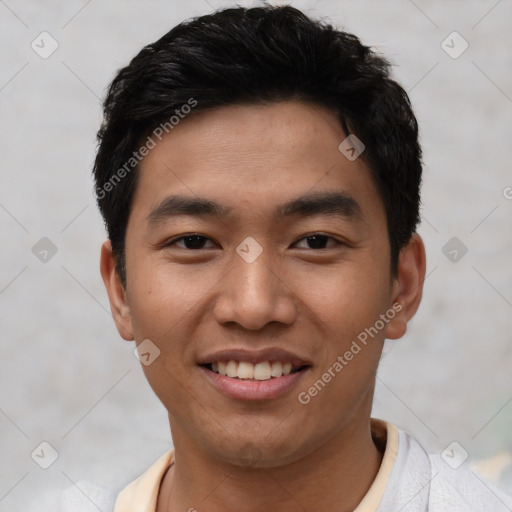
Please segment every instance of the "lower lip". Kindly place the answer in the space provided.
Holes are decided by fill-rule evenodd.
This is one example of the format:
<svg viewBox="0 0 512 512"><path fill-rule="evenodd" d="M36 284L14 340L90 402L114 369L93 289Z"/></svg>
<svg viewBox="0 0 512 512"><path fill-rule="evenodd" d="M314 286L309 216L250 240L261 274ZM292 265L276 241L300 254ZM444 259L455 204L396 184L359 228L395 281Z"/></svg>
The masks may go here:
<svg viewBox="0 0 512 512"><path fill-rule="evenodd" d="M290 374L264 381L236 379L221 375L200 366L199 367L203 374L213 385L218 390L229 397L240 400L266 400L278 397L289 391L298 384L299 381L307 371L308 368Z"/></svg>

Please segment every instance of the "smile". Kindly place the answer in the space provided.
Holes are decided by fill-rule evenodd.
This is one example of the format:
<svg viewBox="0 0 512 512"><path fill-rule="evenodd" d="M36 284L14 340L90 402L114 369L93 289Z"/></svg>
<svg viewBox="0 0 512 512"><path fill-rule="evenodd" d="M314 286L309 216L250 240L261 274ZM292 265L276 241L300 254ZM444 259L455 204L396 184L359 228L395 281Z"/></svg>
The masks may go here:
<svg viewBox="0 0 512 512"><path fill-rule="evenodd" d="M217 374L234 379L247 380L266 381L294 373L306 367L304 366L293 366L292 362L272 361L265 361L254 364L251 362L230 360L228 361L220 361L205 365L209 370Z"/></svg>
<svg viewBox="0 0 512 512"><path fill-rule="evenodd" d="M288 362L262 362L254 364L246 361L229 360L199 365L199 370L216 391L229 398L239 401L251 401L275 399L286 394L299 387L299 381L312 369L310 365L294 367Z"/></svg>

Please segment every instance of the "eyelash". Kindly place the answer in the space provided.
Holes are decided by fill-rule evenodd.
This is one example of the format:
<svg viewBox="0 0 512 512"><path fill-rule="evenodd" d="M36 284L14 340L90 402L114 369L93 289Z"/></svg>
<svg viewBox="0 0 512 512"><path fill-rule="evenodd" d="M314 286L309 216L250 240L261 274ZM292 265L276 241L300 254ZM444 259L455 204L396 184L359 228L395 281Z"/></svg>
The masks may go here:
<svg viewBox="0 0 512 512"><path fill-rule="evenodd" d="M332 240L337 243L330 246L318 249L310 248L306 248L309 250L319 251L328 249L333 247L338 246L344 245L344 243L338 240L331 236L320 233L314 233L303 237L297 240L295 244L303 240L320 236L321 237ZM199 237L205 240L210 240L209 238L203 235L195 233L192 233L187 235L183 235L177 238L171 240L165 243L161 248L167 248L171 247L178 242L187 238ZM180 249L184 249L190 251L198 251L204 248L195 249L191 249L184 247L179 247Z"/></svg>

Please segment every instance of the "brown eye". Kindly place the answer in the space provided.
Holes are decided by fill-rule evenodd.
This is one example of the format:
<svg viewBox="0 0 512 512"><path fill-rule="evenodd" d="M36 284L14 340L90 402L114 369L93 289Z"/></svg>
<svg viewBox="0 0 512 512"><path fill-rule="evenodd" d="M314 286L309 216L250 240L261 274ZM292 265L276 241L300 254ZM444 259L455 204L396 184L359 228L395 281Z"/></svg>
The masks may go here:
<svg viewBox="0 0 512 512"><path fill-rule="evenodd" d="M180 237L173 240L168 243L166 243L164 247L170 247L176 245L181 248L192 250L196 250L203 249L205 244L209 240L206 236L192 234ZM182 245L179 245L178 242L182 242Z"/></svg>
<svg viewBox="0 0 512 512"><path fill-rule="evenodd" d="M325 249L328 241L329 240L335 241L333 242L335 243L330 245L340 245L340 242L329 236L320 234L316 234L302 238L299 242L305 241L309 245L306 247L301 247L308 249Z"/></svg>

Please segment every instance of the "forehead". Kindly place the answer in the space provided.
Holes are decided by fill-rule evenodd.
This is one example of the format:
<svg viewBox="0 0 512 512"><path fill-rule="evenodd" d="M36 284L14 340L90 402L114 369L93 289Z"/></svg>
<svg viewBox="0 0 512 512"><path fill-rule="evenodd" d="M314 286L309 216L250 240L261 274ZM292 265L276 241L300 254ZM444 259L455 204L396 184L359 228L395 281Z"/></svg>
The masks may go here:
<svg viewBox="0 0 512 512"><path fill-rule="evenodd" d="M141 162L139 170L140 174L131 214L142 214L152 210L167 197L176 194L210 198L218 203L250 210L268 205L269 211L277 212L276 205L309 193L332 191L359 197L358 202L364 201L365 196L372 196L373 202L379 199L368 168L361 158L351 161L339 151L338 146L347 137L334 113L321 106L292 101L262 105L233 105L189 115L164 136Z"/></svg>

